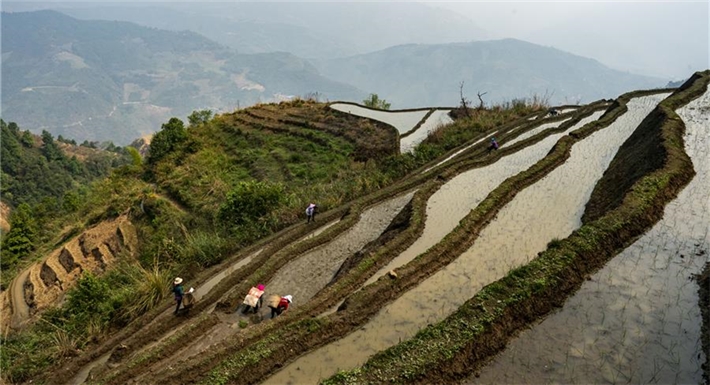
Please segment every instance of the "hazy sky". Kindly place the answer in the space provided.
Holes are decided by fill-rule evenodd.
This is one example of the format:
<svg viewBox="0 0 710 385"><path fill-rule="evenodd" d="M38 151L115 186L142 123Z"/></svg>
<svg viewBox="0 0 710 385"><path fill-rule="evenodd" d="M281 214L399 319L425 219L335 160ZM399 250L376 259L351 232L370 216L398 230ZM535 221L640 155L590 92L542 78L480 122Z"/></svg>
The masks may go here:
<svg viewBox="0 0 710 385"><path fill-rule="evenodd" d="M458 2L438 1L425 1L426 5L455 12L469 19L478 26L486 30L489 38L501 38L510 37L556 48L583 56L593 58L613 68L635 73L676 80L686 78L695 71L710 68L709 38L710 10L707 1L566 1L462 1ZM136 1L96 0L77 2L83 4L120 3ZM199 4L193 1L158 0L140 4L175 2ZM48 3L43 1L24 0L20 3ZM62 0L50 0L51 4ZM288 1L295 4L303 1ZM335 2L330 0L318 2Z"/></svg>

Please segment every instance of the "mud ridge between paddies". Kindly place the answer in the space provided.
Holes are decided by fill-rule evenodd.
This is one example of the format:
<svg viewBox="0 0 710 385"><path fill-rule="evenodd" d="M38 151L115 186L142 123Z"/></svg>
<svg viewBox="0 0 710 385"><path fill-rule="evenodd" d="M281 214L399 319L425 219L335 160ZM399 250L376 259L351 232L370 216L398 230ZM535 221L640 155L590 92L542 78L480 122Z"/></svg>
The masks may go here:
<svg viewBox="0 0 710 385"><path fill-rule="evenodd" d="M385 256L393 257L416 238L421 229L421 219L423 206L427 199L445 180L449 179L462 171L478 166L478 167L492 163L504 153L511 153L530 144L543 139L544 135L540 137L533 137L495 155L491 158L481 161L469 160L468 163L453 163L451 169L448 174L430 181L427 189L423 193L421 188L415 197L415 206L419 207L419 213L413 214L412 223L418 223L418 225L407 230L400 239L395 240L393 244L378 253ZM367 276L357 271L349 276L355 284L349 284L347 276L337 283L326 289L324 295L325 299L319 302L317 299L308 304L308 308L304 309L299 309L299 312L310 312L306 314L316 315L325 307L321 305L328 303L332 306L333 302L337 300L359 286ZM181 381L187 381L190 373L198 373L203 372L208 368L221 361L224 354L220 353L215 354L213 350L204 355L214 357L205 357L201 359L193 360L198 362L188 362L183 365L184 369L178 369L179 373L171 372L175 381L179 377ZM402 280L398 279L397 282L409 282L409 285L414 285L423 278L447 263L447 259L441 259L438 261L427 261L427 266L432 270L416 273L416 269L410 269L411 273L404 276L408 279ZM275 329L282 329L287 325L280 325L289 322L294 325L288 327L298 329L303 327L305 323L313 324L312 320L300 320L295 313L290 315L291 320L285 317L267 325L268 329L264 330L259 334L266 335ZM235 347L245 347L245 351L259 351L258 347L250 347L246 345L251 341L260 343L258 334L250 340L246 336L239 340L231 340L224 343L224 349L226 354L229 350L235 350ZM327 330L339 333L338 335L345 333L352 327L350 322L345 319L340 321L338 330L330 326L323 329L318 328L312 330L313 332ZM372 313L377 311L379 307L379 301L373 301L370 309L369 314L353 314L353 317L357 316L359 321L356 324L364 322ZM364 266L369 266L368 271L371 275L374 270L382 265L386 260L379 261L376 259L367 259L363 261ZM496 214L488 207L483 216L478 219L481 227ZM546 173L544 169L530 173L531 177L527 177L531 183L537 178L543 177ZM153 376L157 382L166 380L170 381L169 377L163 380L158 372L158 376ZM455 258L457 254L454 252L449 255L449 261ZM508 196L502 197L505 199L512 199L513 193L508 192ZM408 286L404 286L397 292L400 294L406 290ZM492 205L494 210L501 206ZM327 294L330 290L333 294L329 296ZM336 316L343 316L340 311ZM239 381L244 380L244 377L240 377ZM256 328L250 332L256 333ZM237 359L233 361L246 362ZM338 295L338 289L342 294ZM356 312L348 312L349 315ZM282 362L286 360L275 360ZM208 382L212 382L211 378ZM320 343L325 343L325 340ZM374 262L377 261L379 265Z"/></svg>

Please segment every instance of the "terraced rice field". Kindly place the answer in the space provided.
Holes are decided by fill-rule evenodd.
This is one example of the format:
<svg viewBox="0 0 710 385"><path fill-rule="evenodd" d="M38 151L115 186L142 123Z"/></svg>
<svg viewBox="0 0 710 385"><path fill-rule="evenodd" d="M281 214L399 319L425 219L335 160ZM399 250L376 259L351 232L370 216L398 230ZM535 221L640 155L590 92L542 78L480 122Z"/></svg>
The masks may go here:
<svg viewBox="0 0 710 385"><path fill-rule="evenodd" d="M678 110L687 127L685 148L698 174L666 208L661 221L648 220L650 231L638 239L627 228L608 230L610 239L623 239L623 247L611 246L610 254L626 249L595 274L558 311L537 324L536 320L555 304L561 305L574 288L563 287L566 279L583 281L588 269L576 275L555 276L555 269L589 250L605 250L591 241L606 236L581 221L595 188L624 155L620 150L639 127L664 128L674 120L647 119L669 92L634 93L605 111L576 108L569 118L529 120L520 130L497 127L444 158L433 161L425 172L345 207L320 214L318 226L302 223L246 250L200 287L202 301L185 320L164 316L168 306L151 314L120 342L127 350L110 358L110 367L95 361L119 344L119 340L86 356L84 365L98 364L91 377L103 384L144 383L225 383L314 384L327 379L327 383L438 382L494 383L583 382L699 382L704 355L700 352L696 285L689 278L707 261L710 244L710 133L708 92ZM294 294L293 308L271 321L267 309L249 316L233 312L250 286L264 281L268 294ZM330 108L386 122L405 134L418 125L427 132L442 115L426 110L398 114L335 103ZM532 265L561 246L583 251L548 265ZM481 145L493 134L501 136L501 152L488 154ZM503 353L484 366L521 327L530 326ZM710 82L710 72L691 79L693 90ZM80 369L76 364L48 382L60 382ZM536 274L531 291L523 291L525 274ZM619 202L621 211L636 203Z"/></svg>
<svg viewBox="0 0 710 385"><path fill-rule="evenodd" d="M710 141L710 92L703 95L677 111L686 126L685 147L697 174L677 198L666 206L663 219L647 233L590 278L563 308L521 335L476 378L469 379L473 383L580 383L702 383L701 365L706 359L700 345L700 310L698 306L697 286L690 278L700 272L707 261L710 250Z"/></svg>
<svg viewBox="0 0 710 385"><path fill-rule="evenodd" d="M629 104L629 111L610 126L574 146L569 160L540 181L524 190L498 214L497 218L484 229L474 246L449 265L408 292L391 304L387 305L363 328L332 344L319 349L295 361L266 382L270 384L290 384L315 383L336 373L338 369L350 369L365 362L368 357L414 335L419 330L448 316L484 286L502 277L510 270L527 262L546 247L547 243L556 238L564 238L581 225L581 216L595 183L599 179L620 146L648 114L667 94L662 94L633 99ZM523 170L543 157L553 143L530 150L532 156L516 170ZM454 184L450 191L459 194L469 189L467 185L478 184L482 178L468 179L462 184ZM429 227L443 230L436 236L424 239L440 239L458 223L455 216L447 225ZM455 200L449 210L441 209L441 218L449 219L456 210L466 212ZM492 166L501 165L495 172L512 168L512 174L502 176L496 185L517 171L500 160ZM492 172L484 168L481 173Z"/></svg>
<svg viewBox="0 0 710 385"><path fill-rule="evenodd" d="M416 130L400 140L400 153L412 152L417 145L427 138L427 136L438 128L454 122L448 115L451 110L434 110L428 118Z"/></svg>
<svg viewBox="0 0 710 385"><path fill-rule="evenodd" d="M401 135L406 133L413 129L427 114L430 111L426 109L411 111L389 111L370 109L353 104L343 103L334 103L330 105L332 109L356 116L363 117L382 122L393 126Z"/></svg>

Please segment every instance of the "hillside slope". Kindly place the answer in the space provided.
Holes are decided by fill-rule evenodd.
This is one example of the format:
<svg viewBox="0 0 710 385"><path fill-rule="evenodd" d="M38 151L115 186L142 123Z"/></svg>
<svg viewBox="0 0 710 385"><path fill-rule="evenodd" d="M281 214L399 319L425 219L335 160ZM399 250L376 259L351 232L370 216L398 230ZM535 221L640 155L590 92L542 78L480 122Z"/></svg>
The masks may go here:
<svg viewBox="0 0 710 385"><path fill-rule="evenodd" d="M476 93L488 92L483 98L486 102L499 103L515 98L537 95L543 97L548 96L553 104L588 102L602 98L612 98L634 89L665 86L665 81L630 74L610 69L594 60L570 54L559 50L512 39L503 40L431 45L402 45L363 55L318 62L318 67L324 75L337 80L346 81L361 89L376 93L390 102L396 108L437 105L455 105L459 99L459 84L464 81L464 94L477 103Z"/></svg>
<svg viewBox="0 0 710 385"><path fill-rule="evenodd" d="M312 65L288 53L243 55L194 33L162 31L124 22L81 21L51 10L25 13L2 13L2 20L2 116L34 131L45 129L54 134L80 140L112 140L123 145L142 135L153 132L171 116L186 116L195 109L229 110L263 101L276 100L285 96L318 93L325 98L357 98L363 94L353 87L324 79Z"/></svg>

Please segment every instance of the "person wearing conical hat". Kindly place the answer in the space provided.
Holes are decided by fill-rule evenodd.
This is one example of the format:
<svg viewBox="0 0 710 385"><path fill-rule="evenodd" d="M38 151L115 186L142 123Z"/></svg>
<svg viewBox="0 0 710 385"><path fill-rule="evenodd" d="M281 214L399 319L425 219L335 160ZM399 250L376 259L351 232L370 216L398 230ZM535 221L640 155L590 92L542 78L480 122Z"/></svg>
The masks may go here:
<svg viewBox="0 0 710 385"><path fill-rule="evenodd" d="M183 279L179 277L176 277L173 282L173 287L172 289L176 303L176 307L174 313L176 315L177 315L183 300L184 290L182 283L183 283Z"/></svg>
<svg viewBox="0 0 710 385"><path fill-rule="evenodd" d="M275 299L270 300L268 305L271 309L271 319L278 315L281 315L284 311L288 310L290 304L292 303L293 299L291 295L286 295L278 299L278 303Z"/></svg>
<svg viewBox="0 0 710 385"><path fill-rule="evenodd" d="M307 223L310 223L311 221L315 222L315 216L317 209L317 205L313 203L310 203L307 208L306 211L307 219Z"/></svg>

